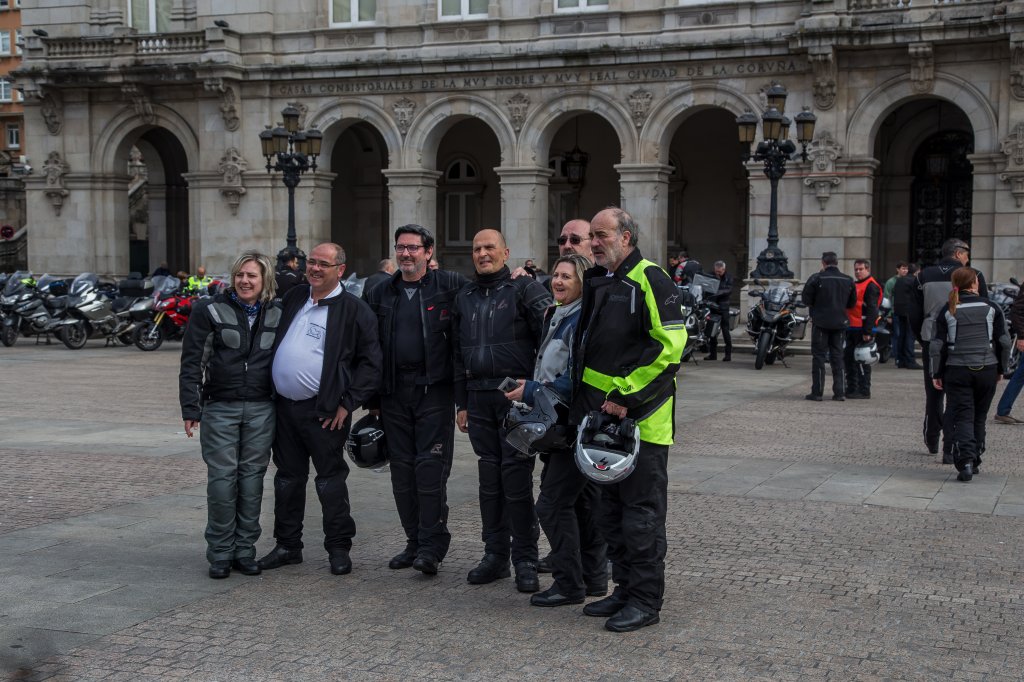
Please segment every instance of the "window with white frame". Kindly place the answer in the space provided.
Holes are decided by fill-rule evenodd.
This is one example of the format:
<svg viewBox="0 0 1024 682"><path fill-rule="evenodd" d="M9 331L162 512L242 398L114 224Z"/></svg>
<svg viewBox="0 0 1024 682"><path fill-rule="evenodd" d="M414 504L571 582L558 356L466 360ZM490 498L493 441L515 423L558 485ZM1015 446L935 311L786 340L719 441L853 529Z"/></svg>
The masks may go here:
<svg viewBox="0 0 1024 682"><path fill-rule="evenodd" d="M12 84L10 80L3 77L0 81L0 102L8 102L12 101Z"/></svg>
<svg viewBox="0 0 1024 682"><path fill-rule="evenodd" d="M0 0L0 11L6 10L10 9L10 4L9 0Z"/></svg>
<svg viewBox="0 0 1024 682"><path fill-rule="evenodd" d="M12 45L11 44L11 33L3 29L0 33L0 54L10 54Z"/></svg>
<svg viewBox="0 0 1024 682"><path fill-rule="evenodd" d="M467 159L461 158L450 163L442 180L441 189L446 241L447 245L471 245L473 235L480 227L483 186L475 165Z"/></svg>
<svg viewBox="0 0 1024 682"><path fill-rule="evenodd" d="M21 29L16 29L15 34L15 53L19 55L22 54L23 38L23 34Z"/></svg>
<svg viewBox="0 0 1024 682"><path fill-rule="evenodd" d="M10 149L20 149L20 126L17 124L6 124L6 146Z"/></svg>
<svg viewBox="0 0 1024 682"><path fill-rule="evenodd" d="M555 11L603 10L608 9L609 4L609 0L554 0L555 4Z"/></svg>
<svg viewBox="0 0 1024 682"><path fill-rule="evenodd" d="M439 18L443 20L453 20L471 18L482 18L487 16L488 12L488 0L440 0L439 5Z"/></svg>
<svg viewBox="0 0 1024 682"><path fill-rule="evenodd" d="M330 0L330 23L336 26L340 25L367 24L374 22L377 9L377 0Z"/></svg>
<svg viewBox="0 0 1024 682"><path fill-rule="evenodd" d="M172 0L128 0L128 17L130 26L141 32L167 32L170 27L170 17L172 5Z"/></svg>

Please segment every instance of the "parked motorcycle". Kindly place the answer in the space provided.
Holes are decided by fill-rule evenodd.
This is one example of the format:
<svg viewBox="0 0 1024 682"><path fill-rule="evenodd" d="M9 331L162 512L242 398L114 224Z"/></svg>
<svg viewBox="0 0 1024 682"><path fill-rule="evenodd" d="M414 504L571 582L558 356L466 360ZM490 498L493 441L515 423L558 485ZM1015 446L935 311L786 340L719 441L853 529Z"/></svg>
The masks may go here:
<svg viewBox="0 0 1024 682"><path fill-rule="evenodd" d="M1017 350L1016 345L1017 337L1011 333L1009 319L1010 309L1020 290L1020 284L1016 278L1011 277L1008 283L993 283L989 285L989 297L991 301L999 306L1003 313L1008 332L1011 337L1011 344L1010 361L1004 376L1007 380L1012 376L1021 361L1021 352Z"/></svg>
<svg viewBox="0 0 1024 682"><path fill-rule="evenodd" d="M95 273L82 273L72 282L67 312L73 319L65 321L62 340L69 349L81 349L89 338L98 337L106 339L107 344L129 345L132 341L135 330L145 316L140 314L145 309L152 306L151 285L150 280L122 280L119 291L120 295L112 299L104 292Z"/></svg>
<svg viewBox="0 0 1024 682"><path fill-rule="evenodd" d="M180 282L176 277L153 277L153 307L147 312L146 319L140 321L138 328L134 331L133 342L141 351L153 351L158 349L165 340L180 340L183 336L195 297L180 292Z"/></svg>
<svg viewBox="0 0 1024 682"><path fill-rule="evenodd" d="M797 310L806 306L797 299L797 293L788 282L771 282L761 290L750 291L748 296L760 298L760 302L749 311L747 321L747 332L755 344L755 369L760 370L766 364L770 365L780 359L785 366L786 347L793 341L803 339L806 333L807 316L798 314Z"/></svg>
<svg viewBox="0 0 1024 682"><path fill-rule="evenodd" d="M29 273L19 272L10 277L4 287L4 292L0 302L0 308L3 312L3 328L0 332L0 341L6 346L13 346L19 335L48 339L51 334L59 337L63 328L62 324L67 317L67 285L65 280L45 274L36 282Z"/></svg>
<svg viewBox="0 0 1024 682"><path fill-rule="evenodd" d="M892 322L892 311L887 298L882 300L877 320L872 330L878 350L880 363L886 363L891 356L892 344L891 328Z"/></svg>

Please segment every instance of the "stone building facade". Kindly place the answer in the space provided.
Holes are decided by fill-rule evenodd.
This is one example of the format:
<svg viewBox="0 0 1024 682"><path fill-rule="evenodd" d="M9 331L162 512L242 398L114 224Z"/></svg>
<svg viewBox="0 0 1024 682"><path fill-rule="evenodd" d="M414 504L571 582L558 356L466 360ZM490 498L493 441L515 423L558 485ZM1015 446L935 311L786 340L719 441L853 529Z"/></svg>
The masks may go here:
<svg viewBox="0 0 1024 682"><path fill-rule="evenodd" d="M621 204L639 220L643 253L660 261L682 247L706 264L719 258L744 275L765 243L770 202L768 181L756 163L740 161L736 115L765 108L765 92L775 81L787 87L789 117L806 105L818 116L808 160L791 160L777 196L780 243L799 279L816 271L822 250L836 250L849 270L853 258L870 256L883 276L901 259L932 261L938 243L952 235L971 239L973 260L994 281L1019 273L1024 246L1024 2L1011 0L315 0L229 2L221 0L25 0L24 23L47 34L26 33L25 61L16 78L25 95L28 139L36 172L26 180L30 221L29 262L37 271L121 273L167 260L173 269L224 269L242 248L276 251L284 245L289 196L278 173L267 173L258 135L290 105L300 110L302 127L323 131L323 153L296 190L296 222L300 249L330 239L347 247L351 269L364 273L389 252L393 227L413 222L436 229L443 266L468 270L471 235L480 227L501 227L517 263L528 257L548 263L561 222ZM142 248L129 237L130 152L138 149L147 168L148 231ZM587 156L583 182L570 181L564 160L575 149Z"/></svg>

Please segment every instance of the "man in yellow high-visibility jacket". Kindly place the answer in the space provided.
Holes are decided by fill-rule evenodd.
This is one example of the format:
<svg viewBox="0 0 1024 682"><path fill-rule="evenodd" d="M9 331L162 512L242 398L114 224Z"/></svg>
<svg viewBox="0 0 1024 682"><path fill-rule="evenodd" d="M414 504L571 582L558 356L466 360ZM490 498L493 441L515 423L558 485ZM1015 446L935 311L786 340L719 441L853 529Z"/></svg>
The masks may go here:
<svg viewBox="0 0 1024 682"><path fill-rule="evenodd" d="M207 276L205 267L201 264L197 269L197 274L189 277L186 286L186 291L196 295L205 295L208 291L208 287L213 281L212 277Z"/></svg>

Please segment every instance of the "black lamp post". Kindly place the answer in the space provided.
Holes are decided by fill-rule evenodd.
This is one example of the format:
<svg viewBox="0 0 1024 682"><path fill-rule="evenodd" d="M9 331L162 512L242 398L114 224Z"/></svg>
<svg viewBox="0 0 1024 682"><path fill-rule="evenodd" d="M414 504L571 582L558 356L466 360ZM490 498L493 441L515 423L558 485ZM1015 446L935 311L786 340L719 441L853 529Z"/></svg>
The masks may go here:
<svg viewBox="0 0 1024 682"><path fill-rule="evenodd" d="M316 160L321 151L322 133L317 129L298 130L299 110L289 105L282 112L283 123L279 123L276 127L267 126L260 134L262 152L267 161L266 168L268 172L279 171L289 192L288 214L288 227L286 247L276 254L279 268L294 257L300 258L300 268L305 260L305 253L297 248L295 224L295 187L299 184L301 175L317 168Z"/></svg>
<svg viewBox="0 0 1024 682"><path fill-rule="evenodd" d="M785 175L787 161L796 154L796 146L789 138L790 121L784 114L785 101L788 93L782 85L774 82L767 92L768 105L761 117L763 138L751 156L751 146L755 139L758 117L749 110L737 118L741 156L744 162L751 159L764 162L764 172L770 181L770 213L767 248L758 255L758 266L749 274L752 279L790 279L794 276L788 267L788 258L778 246L778 204L777 200L778 180ZM801 145L800 158L807 161L807 145L812 141L816 118L807 106L796 116L797 138Z"/></svg>

